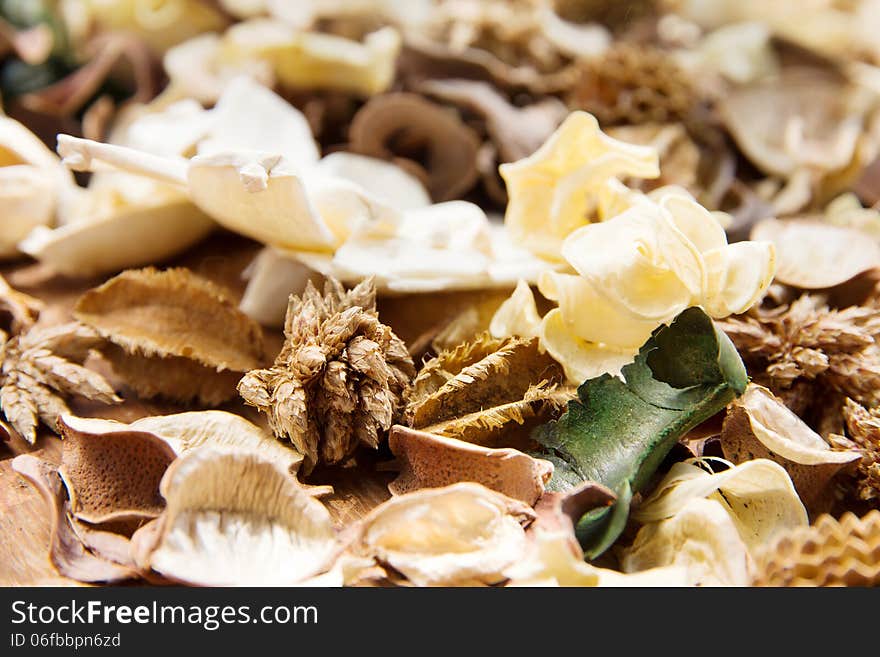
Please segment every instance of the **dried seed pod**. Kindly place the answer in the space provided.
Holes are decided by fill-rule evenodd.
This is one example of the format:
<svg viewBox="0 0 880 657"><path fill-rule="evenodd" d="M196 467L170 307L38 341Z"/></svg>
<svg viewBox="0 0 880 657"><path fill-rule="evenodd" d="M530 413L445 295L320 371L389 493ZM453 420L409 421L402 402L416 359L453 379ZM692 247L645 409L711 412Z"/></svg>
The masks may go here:
<svg viewBox="0 0 880 657"><path fill-rule="evenodd" d="M858 468L857 485L858 498L869 501L875 501L880 499L880 410L874 408L869 411L851 399L846 399L843 412L847 433L849 437L862 452L863 456Z"/></svg>
<svg viewBox="0 0 880 657"><path fill-rule="evenodd" d="M260 326L238 310L229 295L219 287L183 268L162 271L148 268L124 272L82 296L76 304L73 316L98 332L107 342L101 349L120 375L143 397L161 396L182 401L196 400L209 405L218 404L234 396L236 383L242 373L260 366L264 362L263 337Z"/></svg>
<svg viewBox="0 0 880 657"><path fill-rule="evenodd" d="M583 66L581 78L570 93L568 101L570 107L585 110L595 115L603 126L620 124L662 123L681 120L689 113L698 100L686 74L669 55L662 51L651 47L622 42L614 45L601 56Z"/></svg>
<svg viewBox="0 0 880 657"><path fill-rule="evenodd" d="M793 529L781 536L759 555L757 574L753 585L763 586L875 586L880 583L880 511L874 510L861 518L847 512L838 520L828 515L821 516L812 526Z"/></svg>
<svg viewBox="0 0 880 657"><path fill-rule="evenodd" d="M437 488L464 481L479 483L490 489L532 505L540 498L553 472L553 465L548 461L537 459L515 449L489 449L458 440L395 425L390 433L389 446L401 466L401 471L397 478L389 484L389 489L395 496L423 488Z"/></svg>
<svg viewBox="0 0 880 657"><path fill-rule="evenodd" d="M573 390L555 385L564 379L561 366L548 355L540 352L537 339L494 339L484 332L474 340L442 353L425 364L414 381L407 398L406 420L413 428L490 447L509 447L527 437L530 428L546 420L573 397Z"/></svg>
<svg viewBox="0 0 880 657"><path fill-rule="evenodd" d="M347 293L337 280L327 280L323 296L309 281L302 297L290 296L285 327L285 343L272 368L249 371L240 381L238 389L244 401L267 414L270 426L277 437L291 441L304 456L304 468L307 473L318 463L336 464L351 456L360 443L376 448L384 432L390 429L400 413L403 392L414 373L412 361L403 342L377 318L374 281L367 279Z"/></svg>

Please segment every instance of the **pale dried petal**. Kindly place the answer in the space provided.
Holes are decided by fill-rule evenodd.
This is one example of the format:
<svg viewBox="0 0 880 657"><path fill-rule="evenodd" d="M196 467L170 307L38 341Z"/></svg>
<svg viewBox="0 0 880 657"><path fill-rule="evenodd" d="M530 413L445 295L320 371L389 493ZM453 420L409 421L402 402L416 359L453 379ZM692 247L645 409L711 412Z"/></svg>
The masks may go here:
<svg viewBox="0 0 880 657"><path fill-rule="evenodd" d="M538 313L533 292L527 282L520 278L512 295L504 301L493 316L489 329L492 336L497 338L514 337L530 338L537 337L540 330L541 318Z"/></svg>

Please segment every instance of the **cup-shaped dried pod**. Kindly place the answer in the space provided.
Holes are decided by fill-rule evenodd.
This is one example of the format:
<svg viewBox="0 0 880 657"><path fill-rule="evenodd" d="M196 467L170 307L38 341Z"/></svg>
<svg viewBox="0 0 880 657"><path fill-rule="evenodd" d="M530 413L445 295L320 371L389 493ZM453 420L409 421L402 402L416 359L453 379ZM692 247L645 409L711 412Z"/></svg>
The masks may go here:
<svg viewBox="0 0 880 657"><path fill-rule="evenodd" d="M504 580L503 571L519 560L525 553L527 542L524 526L534 519L534 512L525 503L512 499L476 483L464 482L441 488L425 489L394 497L377 507L361 520L348 547L348 552L355 556L370 558L381 565L395 569L416 586L441 586L495 584Z"/></svg>
<svg viewBox="0 0 880 657"><path fill-rule="evenodd" d="M540 352L537 339L494 339L485 332L472 341L442 353L427 362L416 377L407 396L406 422L413 428L489 447L527 447L530 429L550 418L572 398L572 390L558 387L563 378L561 366L547 354Z"/></svg>
<svg viewBox="0 0 880 657"><path fill-rule="evenodd" d="M480 142L475 132L461 121L454 111L431 102L415 94L398 92L375 97L366 103L354 117L349 129L350 149L356 152L384 159L394 156L417 159L420 152L425 153L423 165L428 175L427 186L433 200L437 202L459 198L475 184L479 175L475 164Z"/></svg>
<svg viewBox="0 0 880 657"><path fill-rule="evenodd" d="M813 513L821 512L834 501L829 489L835 476L839 473L855 469L863 454L858 450L835 450L767 389L751 383L743 396L730 405L722 428L721 443L725 457L735 463L742 463L756 458L774 460L786 469L805 506Z"/></svg>
<svg viewBox="0 0 880 657"><path fill-rule="evenodd" d="M776 281L804 289L818 289L832 287L843 283L870 269L880 266L880 244L858 230L807 219L793 219L787 220L767 219L756 224L751 231L751 239L772 242L776 248L777 258Z"/></svg>
<svg viewBox="0 0 880 657"><path fill-rule="evenodd" d="M208 405L218 404L234 396L236 384L243 373L260 366L264 362L263 335L260 326L241 312L225 290L183 268L162 271L147 269L126 271L83 295L76 304L74 314L79 321L95 329L107 341L101 350L131 387L144 397L160 396L181 401L197 400Z"/></svg>
<svg viewBox="0 0 880 657"><path fill-rule="evenodd" d="M12 462L12 469L27 480L36 488L47 505L50 527L48 552L49 560L55 569L62 575L81 582L114 582L137 578L137 569L92 551L85 544L74 528L64 484L56 469L52 464L30 455L18 455ZM115 554L121 561L125 555ZM127 540L120 536L119 541Z"/></svg>
<svg viewBox="0 0 880 657"><path fill-rule="evenodd" d="M62 415L58 421L58 429L64 439L61 465L58 471L69 491L71 512L76 518L95 524L128 520L149 519L159 516L164 506L159 490L159 482L176 455L170 445L153 433L135 430L124 424L108 420Z"/></svg>
<svg viewBox="0 0 880 657"><path fill-rule="evenodd" d="M464 481L479 483L490 489L532 505L540 498L553 472L553 465L548 461L537 459L515 449L490 449L452 438L448 438L398 425L392 428L389 438L389 446L402 470L397 478L389 484L389 489L395 496L423 488L438 488Z"/></svg>
<svg viewBox="0 0 880 657"><path fill-rule="evenodd" d="M156 524L143 529L133 538L140 563L177 582L207 586L259 586L300 584L330 569L338 553L338 543L329 511L311 496L284 469L254 453L235 453L211 447L202 447L188 453L176 460L163 477L160 488L166 503L165 511ZM145 531L149 536L138 536Z"/></svg>
<svg viewBox="0 0 880 657"><path fill-rule="evenodd" d="M809 586L877 586L880 582L880 511L872 510L860 518L849 511L838 519L828 515L821 515L812 526L793 529L780 536L758 555L754 585L778 587Z"/></svg>

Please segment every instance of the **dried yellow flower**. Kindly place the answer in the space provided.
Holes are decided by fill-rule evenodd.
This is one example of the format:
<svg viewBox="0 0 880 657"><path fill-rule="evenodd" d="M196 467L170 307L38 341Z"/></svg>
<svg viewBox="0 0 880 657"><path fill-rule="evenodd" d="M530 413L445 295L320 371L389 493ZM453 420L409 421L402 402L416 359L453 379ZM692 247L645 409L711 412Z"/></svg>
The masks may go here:
<svg viewBox="0 0 880 657"><path fill-rule="evenodd" d="M375 288L370 278L346 293L339 281L327 280L324 296L309 282L302 297L291 296L285 324L285 343L272 368L251 370L240 381L238 389L244 401L267 414L270 426L277 437L289 439L304 456L304 468L307 473L318 463L336 464L349 457L360 443L376 448L384 432L390 429L401 411L403 393L414 373L413 364L404 344L389 328L380 322L375 307Z"/></svg>

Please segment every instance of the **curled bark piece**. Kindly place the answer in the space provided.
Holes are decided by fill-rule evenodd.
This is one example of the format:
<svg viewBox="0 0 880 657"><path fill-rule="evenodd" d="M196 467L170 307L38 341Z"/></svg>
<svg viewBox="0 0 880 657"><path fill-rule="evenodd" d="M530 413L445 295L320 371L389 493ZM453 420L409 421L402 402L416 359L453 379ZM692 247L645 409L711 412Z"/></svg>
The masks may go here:
<svg viewBox="0 0 880 657"><path fill-rule="evenodd" d="M59 417L58 427L64 440L62 462L59 472L69 492L71 509L74 516L89 523L99 523L157 517L165 505L159 493L159 483L167 468L175 458L175 453L167 443L150 432L132 430L124 424L108 420L81 418L69 414Z"/></svg>
<svg viewBox="0 0 880 657"><path fill-rule="evenodd" d="M452 112L412 93L391 93L373 98L364 105L353 118L349 133L350 146L353 151L386 160L394 156L418 158L415 154L422 149L426 153L424 165L428 175L427 186L433 200L437 202L459 198L475 184L479 175L476 166L477 152L480 146L478 136Z"/></svg>
<svg viewBox="0 0 880 657"><path fill-rule="evenodd" d="M796 528L784 534L762 551L758 558L758 566L754 586L876 586L880 581L880 511L874 510L860 518L851 513L846 513L839 520L827 515L821 516L812 526Z"/></svg>
<svg viewBox="0 0 880 657"><path fill-rule="evenodd" d="M534 520L535 514L527 505L490 490L479 484L466 482L436 489L424 489L392 498L379 506L361 520L348 549L348 553L397 570L416 586L439 586L493 584L504 580L503 571L518 560L525 552L526 538L523 526Z"/></svg>
<svg viewBox="0 0 880 657"><path fill-rule="evenodd" d="M731 404L722 429L721 442L725 457L738 464L757 458L765 458L777 462L787 470L805 506L813 512L826 510L823 506L831 503L832 497L828 492L833 479L839 472L855 468L862 456L861 452L852 450L836 451L767 389L751 383L743 396Z"/></svg>
<svg viewBox="0 0 880 657"><path fill-rule="evenodd" d="M264 358L262 329L255 322L238 310L226 292L212 283L183 268L162 271L148 269L126 271L82 296L76 304L74 315L85 324L91 326L111 345L104 349L130 385L144 396L163 395L184 401L195 398L209 404L216 404L234 395L235 381L242 373L260 366Z"/></svg>
<svg viewBox="0 0 880 657"><path fill-rule="evenodd" d="M751 239L769 241L775 245L777 257L776 281L804 289L817 289L831 287L841 284L868 270L880 266L880 245L872 239L866 239L862 231L827 224L816 221L767 219L755 225L751 232Z"/></svg>
<svg viewBox="0 0 880 657"><path fill-rule="evenodd" d="M137 576L137 572L133 569L100 557L87 550L69 522L67 511L68 507L64 493L64 486L54 467L48 463L30 455L21 455L12 460L12 467L17 473L28 480L38 491L49 508L50 530L49 559L58 572L64 576L83 582L114 582L128 580Z"/></svg>
<svg viewBox="0 0 880 657"><path fill-rule="evenodd" d="M411 429L399 425L392 428L388 445L403 469L396 479L389 484L389 489L395 496L423 488L437 488L464 481L469 481L481 484L492 490L533 505L544 492L544 487L552 475L553 467L551 462L533 458L515 449L489 449L458 440Z"/></svg>
<svg viewBox="0 0 880 657"><path fill-rule="evenodd" d="M161 491L166 501L166 510L156 525L140 530L135 539L137 561L178 582L204 586L233 585L296 585L329 570L339 550L329 512L276 464L252 453L233 453L205 446L181 457L169 468L162 480Z"/></svg>

